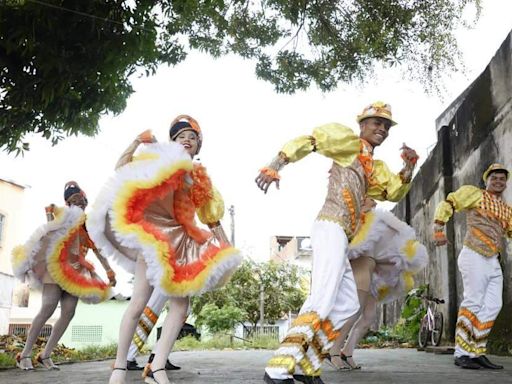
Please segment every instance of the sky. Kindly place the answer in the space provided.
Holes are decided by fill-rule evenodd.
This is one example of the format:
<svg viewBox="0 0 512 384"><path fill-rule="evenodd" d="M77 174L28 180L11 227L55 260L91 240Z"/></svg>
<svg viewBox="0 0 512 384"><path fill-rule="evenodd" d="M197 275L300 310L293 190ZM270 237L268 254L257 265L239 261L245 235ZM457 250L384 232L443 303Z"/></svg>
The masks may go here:
<svg viewBox="0 0 512 384"><path fill-rule="evenodd" d="M214 183L223 195L226 207L235 206L235 242L247 256L257 260L267 260L270 255L270 237L274 235L308 236L313 222L324 201L330 161L314 153L297 163L288 165L281 173L281 188L277 191L273 186L266 195L258 190L254 181L259 169L268 163L288 140L311 132L314 127L328 122L338 122L358 130L355 118L365 106L376 100L382 100L392 105L394 120L398 122L383 145L376 150L375 157L386 161L393 171L398 172L402 166L399 149L403 142L418 151L421 165L436 142L435 120L453 100L483 71L512 28L512 2L499 0L484 0L481 20L470 30L460 31L457 35L467 69L465 74L455 74L445 80L446 93L442 97L426 95L420 84L404 81L396 71L382 71L375 80L363 87L340 85L336 91L324 94L314 88L292 95L279 95L274 92L271 84L255 79L253 62L230 56L217 59L193 52L185 62L173 67L160 67L155 76L132 79L135 92L129 99L126 110L118 116L104 116L100 122L101 131L95 138L71 137L55 146L36 136L27 136L31 149L22 158L0 152L0 177L26 185L24 217L26 225L23 229L27 238L36 227L45 221L44 206L50 203L63 204L63 188L66 181L76 180L87 193L91 206L102 185L113 172L114 165L122 152L140 132L150 128L159 141L166 141L169 123L179 114L189 114L199 122L203 131L204 141L199 158L206 167ZM227 211L223 224L229 237L230 231L230 217Z"/></svg>

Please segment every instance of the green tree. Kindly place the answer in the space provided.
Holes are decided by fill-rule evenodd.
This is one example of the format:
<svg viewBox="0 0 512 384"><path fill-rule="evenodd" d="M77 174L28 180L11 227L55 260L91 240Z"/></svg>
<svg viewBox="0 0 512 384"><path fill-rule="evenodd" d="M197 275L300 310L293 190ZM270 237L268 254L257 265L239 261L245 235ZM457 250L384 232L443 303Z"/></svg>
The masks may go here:
<svg viewBox="0 0 512 384"><path fill-rule="evenodd" d="M256 325L260 318L260 283L263 287L263 297L265 321L272 323L279 319L290 311L297 312L305 299L306 294L301 285L301 277L304 273L297 266L285 263L256 263L245 260L234 274L231 280L224 288L207 293L199 297L195 297L192 302L192 312L196 319L196 323L207 324L206 316L213 310L208 306L212 305L216 308L235 307L239 309L243 315L240 320Z"/></svg>
<svg viewBox="0 0 512 384"><path fill-rule="evenodd" d="M322 91L331 91L341 82L359 81L368 78L377 63L387 66L400 65L408 77L416 78L427 87L436 83L441 73L459 68L458 50L453 31L463 23L466 8L474 5L478 19L481 0L262 0L253 2L238 0L94 0L0 0L0 148L20 153L29 147L22 139L27 132L36 132L54 143L68 135L97 134L99 117L104 113L119 113L125 108L127 98L133 91L129 78L136 72L148 75L153 74L160 64L173 65L182 61L190 50L199 50L216 57L230 53L256 61L256 76L274 84L277 92L289 93L306 89L314 82Z"/></svg>
<svg viewBox="0 0 512 384"><path fill-rule="evenodd" d="M244 314L241 309L232 305L224 305L221 309L211 302L202 308L200 313L196 322L197 327L205 326L210 332L214 333L232 330L236 324L243 321Z"/></svg>

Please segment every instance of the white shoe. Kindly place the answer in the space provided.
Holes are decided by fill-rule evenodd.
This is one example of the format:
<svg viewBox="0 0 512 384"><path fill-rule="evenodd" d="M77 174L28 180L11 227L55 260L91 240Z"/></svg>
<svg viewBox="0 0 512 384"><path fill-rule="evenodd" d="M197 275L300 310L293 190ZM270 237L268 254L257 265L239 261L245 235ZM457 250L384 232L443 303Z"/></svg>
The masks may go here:
<svg viewBox="0 0 512 384"><path fill-rule="evenodd" d="M15 358L16 360L16 366L21 369L26 371L33 370L34 370L33 364L30 356L23 357L22 358L21 353L18 353Z"/></svg>
<svg viewBox="0 0 512 384"><path fill-rule="evenodd" d="M36 361L48 370L60 370L60 368L56 365L54 363L51 358L52 357L42 358L42 353L39 353L36 357Z"/></svg>

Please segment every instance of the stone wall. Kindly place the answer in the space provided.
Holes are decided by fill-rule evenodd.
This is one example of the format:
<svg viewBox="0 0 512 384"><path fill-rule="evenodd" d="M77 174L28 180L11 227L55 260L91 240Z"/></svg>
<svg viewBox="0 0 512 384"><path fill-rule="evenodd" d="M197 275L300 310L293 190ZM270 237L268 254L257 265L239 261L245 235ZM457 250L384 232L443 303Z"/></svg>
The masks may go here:
<svg viewBox="0 0 512 384"><path fill-rule="evenodd" d="M493 162L500 162L512 170L512 40L509 34L487 68L437 120L438 142L414 178L411 190L407 197L396 206L394 211L397 216L412 225L429 251L430 261L426 271L417 278L420 283L429 283L431 295L446 299L446 304L441 306L445 316L445 337L447 342L453 340L457 309L462 297L462 288L459 274L456 267L456 256L461 249L465 230L465 215L457 212L447 226L448 246L437 248L432 243L430 234L435 208L440 201L444 200L447 194L465 184L483 186L481 176L484 170ZM504 306L491 337L494 351L508 352L508 345L512 345L512 286L511 282L512 256L512 244L510 242L503 256L504 264ZM389 325L396 320L400 303L386 306L384 318ZM512 179L503 197L512 204Z"/></svg>

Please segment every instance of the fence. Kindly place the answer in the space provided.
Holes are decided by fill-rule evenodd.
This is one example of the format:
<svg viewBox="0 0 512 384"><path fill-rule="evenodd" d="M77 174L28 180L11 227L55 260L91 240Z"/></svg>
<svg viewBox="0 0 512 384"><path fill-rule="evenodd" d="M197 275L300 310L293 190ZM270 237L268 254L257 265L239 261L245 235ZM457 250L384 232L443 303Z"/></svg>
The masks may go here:
<svg viewBox="0 0 512 384"><path fill-rule="evenodd" d="M9 324L9 328L8 333L10 335L22 337L26 337L27 334L31 324ZM52 329L52 325L46 324L45 324L41 330L39 334L39 337L45 338L45 339L49 337L51 333Z"/></svg>
<svg viewBox="0 0 512 384"><path fill-rule="evenodd" d="M250 337L267 337L272 338L279 341L279 326L275 325L258 325L254 326L250 325L248 326L244 326L243 331L243 338L246 339Z"/></svg>

